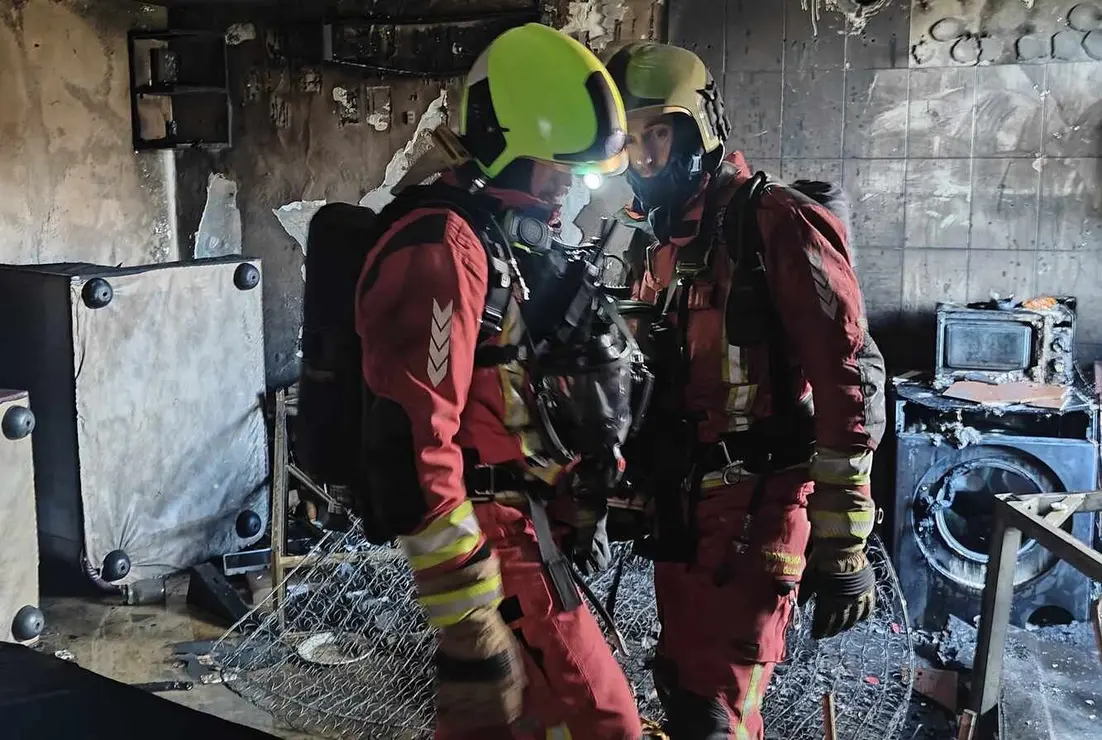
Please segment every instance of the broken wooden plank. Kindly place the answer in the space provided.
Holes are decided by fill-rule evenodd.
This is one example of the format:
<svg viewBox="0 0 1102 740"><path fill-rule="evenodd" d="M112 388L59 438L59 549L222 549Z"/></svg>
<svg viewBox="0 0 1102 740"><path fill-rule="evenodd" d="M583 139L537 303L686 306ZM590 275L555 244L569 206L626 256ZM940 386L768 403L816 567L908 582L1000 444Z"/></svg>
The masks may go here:
<svg viewBox="0 0 1102 740"><path fill-rule="evenodd" d="M823 723L825 735L825 740L837 740L836 719L835 705L833 693L829 692L824 694L822 699L823 707Z"/></svg>
<svg viewBox="0 0 1102 740"><path fill-rule="evenodd" d="M961 716L959 729L956 740L973 740L975 729L977 714L972 710L965 710Z"/></svg>
<svg viewBox="0 0 1102 740"><path fill-rule="evenodd" d="M914 691L922 695L955 714L957 710L958 687L959 679L958 674L954 671L920 667L915 670Z"/></svg>
<svg viewBox="0 0 1102 740"><path fill-rule="evenodd" d="M1102 660L1102 598L1093 603L1090 614L1090 619L1094 628L1096 640L1099 650L1099 656Z"/></svg>

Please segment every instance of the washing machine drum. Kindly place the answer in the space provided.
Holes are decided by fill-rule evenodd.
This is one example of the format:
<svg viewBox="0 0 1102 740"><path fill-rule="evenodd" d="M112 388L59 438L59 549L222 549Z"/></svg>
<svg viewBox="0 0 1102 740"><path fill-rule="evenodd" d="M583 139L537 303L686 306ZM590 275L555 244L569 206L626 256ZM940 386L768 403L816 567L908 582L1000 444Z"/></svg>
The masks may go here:
<svg viewBox="0 0 1102 740"><path fill-rule="evenodd" d="M994 446L983 446L967 459L958 459L946 470L935 470L926 476L916 493L913 522L919 546L930 565L951 580L974 589L983 589L990 542L994 526L994 495L1004 493L1027 494L1065 490L1060 481L1044 464L1019 450ZM1042 576L1059 561L1032 539L1024 539L1020 547L1014 585L1019 586ZM1070 519L1064 526L1070 531Z"/></svg>

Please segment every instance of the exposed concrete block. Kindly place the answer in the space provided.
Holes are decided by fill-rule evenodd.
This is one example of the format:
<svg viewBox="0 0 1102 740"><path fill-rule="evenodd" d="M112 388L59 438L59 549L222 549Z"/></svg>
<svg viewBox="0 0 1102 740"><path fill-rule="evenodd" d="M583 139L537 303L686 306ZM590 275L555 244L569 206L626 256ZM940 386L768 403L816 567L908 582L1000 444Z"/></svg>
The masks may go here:
<svg viewBox="0 0 1102 740"><path fill-rule="evenodd" d="M967 157L971 155L975 93L975 68L931 68L912 70L910 81L910 98L907 141L908 157Z"/></svg>
<svg viewBox="0 0 1102 740"><path fill-rule="evenodd" d="M870 160L845 160L843 184L852 202L852 242L858 247L900 247L904 244L906 164L903 160L874 159Z"/></svg>
<svg viewBox="0 0 1102 740"><path fill-rule="evenodd" d="M748 163L752 172L762 171L774 178L781 178L781 160L777 158L757 157L748 157Z"/></svg>
<svg viewBox="0 0 1102 740"><path fill-rule="evenodd" d="M785 72L783 101L781 154L783 158L809 158L840 157L842 149L844 72L840 69L830 70L805 69Z"/></svg>
<svg viewBox="0 0 1102 740"><path fill-rule="evenodd" d="M1048 93L1045 99L1045 139L1043 148L1045 156L1083 157L1102 156L1102 103L1099 98L1102 87L1102 61L1048 66Z"/></svg>
<svg viewBox="0 0 1102 740"><path fill-rule="evenodd" d="M807 0L784 0L784 54L785 70L828 69L841 68L845 65L846 37L846 20L844 15L838 12L830 11L823 13L817 22L813 22ZM783 4L773 1L759 5L781 6Z"/></svg>
<svg viewBox="0 0 1102 740"><path fill-rule="evenodd" d="M780 169L780 177L787 182L792 182L796 180L816 180L839 184L843 183L843 169L842 160L837 158L826 158L822 159L783 159Z"/></svg>
<svg viewBox="0 0 1102 740"><path fill-rule="evenodd" d="M1039 192L1041 175L1034 167L1032 159L975 159L973 163L972 184L971 248L996 250L1033 249L1036 244Z"/></svg>
<svg viewBox="0 0 1102 740"><path fill-rule="evenodd" d="M1039 67L1015 65L976 68L976 95L974 156L985 156L1011 154L1036 156L1040 151L1045 69Z"/></svg>
<svg viewBox="0 0 1102 740"><path fill-rule="evenodd" d="M725 38L728 26L726 8L717 2L704 13L700 6L693 3L671 3L668 9L669 42L693 51L701 58L717 78L721 78L724 65Z"/></svg>
<svg viewBox="0 0 1102 740"><path fill-rule="evenodd" d="M731 72L726 75L725 101L732 126L729 142L732 148L740 149L750 156L776 158L780 156L782 74L778 72Z"/></svg>
<svg viewBox="0 0 1102 740"><path fill-rule="evenodd" d="M971 249L967 291L967 300L971 302L987 300L993 292L1004 298L1011 295L1021 299L1033 296L1035 292L1036 262L1036 253L1032 251L1008 251L1000 249Z"/></svg>
<svg viewBox="0 0 1102 740"><path fill-rule="evenodd" d="M906 154L906 141L908 112L908 84L909 70L901 69L867 71L850 71L846 76L845 134L844 157L881 158L903 158Z"/></svg>
<svg viewBox="0 0 1102 740"><path fill-rule="evenodd" d="M1096 254L1080 251L1038 252L1036 291L1040 294L1071 295L1078 297L1077 341L1087 343L1102 343L1102 267Z"/></svg>
<svg viewBox="0 0 1102 740"><path fill-rule="evenodd" d="M964 301L967 297L969 250L951 249L907 249L903 250L903 291L902 298L903 310L908 313L932 311L937 301Z"/></svg>
<svg viewBox="0 0 1102 740"><path fill-rule="evenodd" d="M856 33L852 33L847 40L846 61L849 69L869 69L907 67L909 56L910 16L911 11L910 2L892 2L869 18L864 29Z"/></svg>
<svg viewBox="0 0 1102 740"><path fill-rule="evenodd" d="M1102 250L1102 158L1046 159L1040 161L1042 169L1041 206L1039 217L1039 237L1038 248L1045 250Z"/></svg>
<svg viewBox="0 0 1102 740"><path fill-rule="evenodd" d="M761 2L757 0L727 0L727 4L726 71L781 71L784 48L785 29L784 6L779 1Z"/></svg>
<svg viewBox="0 0 1102 740"><path fill-rule="evenodd" d="M865 302L866 312L872 325L895 317L901 309L904 272L904 250L900 249L858 248L856 268Z"/></svg>
<svg viewBox="0 0 1102 740"><path fill-rule="evenodd" d="M969 244L971 173L969 160L954 159L928 160L910 159L907 163L906 186L906 218L905 247L956 248L967 248Z"/></svg>

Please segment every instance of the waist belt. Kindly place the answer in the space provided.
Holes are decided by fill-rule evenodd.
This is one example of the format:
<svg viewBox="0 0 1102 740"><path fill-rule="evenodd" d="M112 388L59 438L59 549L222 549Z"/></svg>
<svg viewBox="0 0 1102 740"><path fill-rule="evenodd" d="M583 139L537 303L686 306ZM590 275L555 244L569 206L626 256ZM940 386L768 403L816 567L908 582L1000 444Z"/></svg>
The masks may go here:
<svg viewBox="0 0 1102 740"><path fill-rule="evenodd" d="M529 476L514 466L476 465L465 469L464 477L468 499L476 503L486 503L491 502L526 510L532 521L542 564L548 575L557 597L560 608L564 611L573 611L582 605L575 581L573 569L555 543L544 500L551 488L548 484Z"/></svg>
<svg viewBox="0 0 1102 740"><path fill-rule="evenodd" d="M751 430L724 435L715 443L701 445L694 462L706 475L717 472L721 473L737 467L742 474L758 475L776 472L808 463L813 455L813 440L763 439L761 434Z"/></svg>
<svg viewBox="0 0 1102 740"><path fill-rule="evenodd" d="M468 498L473 502L495 502L511 506L522 507L527 505L529 496L546 497L550 490L550 486L544 482L527 475L516 467L504 465L478 465L467 467L463 476Z"/></svg>

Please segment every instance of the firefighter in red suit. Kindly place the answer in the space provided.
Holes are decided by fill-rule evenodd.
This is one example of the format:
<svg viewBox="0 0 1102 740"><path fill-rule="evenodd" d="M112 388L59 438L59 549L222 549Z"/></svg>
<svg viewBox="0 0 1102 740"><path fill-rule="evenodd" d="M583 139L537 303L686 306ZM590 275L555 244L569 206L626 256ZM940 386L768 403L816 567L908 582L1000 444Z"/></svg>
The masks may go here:
<svg viewBox="0 0 1102 740"><path fill-rule="evenodd" d="M688 50L642 41L623 48L606 62L628 111L628 178L637 197L627 216L645 235L633 297L654 304L675 340L654 346L676 357L660 366L679 380L653 403L647 420L660 425L644 458L667 457L653 475L656 519L642 550L655 559L655 585L662 630L653 672L673 740L761 739L765 735L760 706L775 665L784 656L785 631L800 599L814 596L813 635L820 638L835 635L868 617L875 604L875 580L865 550L876 517L869 487L872 455L884 431L884 363L869 333L861 293L850 261L845 226L827 207L783 184L753 178L742 153L723 157L723 140L730 129L713 79L701 61Z"/></svg>
<svg viewBox="0 0 1102 740"><path fill-rule="evenodd" d="M507 210L551 219L574 175L622 170L625 121L622 102L601 62L575 40L544 26L529 24L500 35L477 60L464 88L459 137L471 160L444 173L442 181L471 206L465 209L438 202L414 207L396 219L368 255L357 291L357 330L361 339L363 376L374 400L365 424L373 490L383 491L385 514L413 568L421 606L439 634L436 668L437 738L556 738L637 740L642 732L633 695L594 618L586 607L560 608L543 562L527 491L560 487L570 467L549 460L528 395L529 377L524 352L523 277L512 258L492 259L470 217L475 209L499 223ZM512 284L504 316L487 316L490 291ZM484 331L496 319L498 332Z"/></svg>

